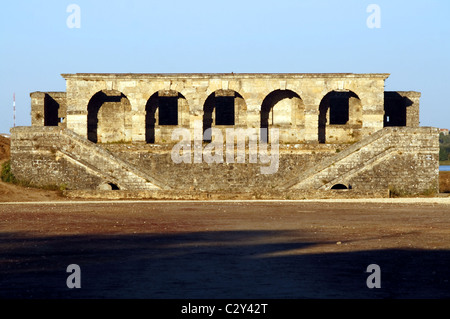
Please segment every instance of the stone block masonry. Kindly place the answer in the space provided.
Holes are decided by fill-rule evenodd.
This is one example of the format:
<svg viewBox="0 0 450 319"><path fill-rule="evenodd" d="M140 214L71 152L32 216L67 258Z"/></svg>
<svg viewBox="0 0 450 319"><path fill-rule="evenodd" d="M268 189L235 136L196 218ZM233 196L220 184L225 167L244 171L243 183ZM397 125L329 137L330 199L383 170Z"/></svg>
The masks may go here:
<svg viewBox="0 0 450 319"><path fill-rule="evenodd" d="M117 190L111 198L234 198L332 198L370 197L430 194L438 192L438 128L419 127L419 105L420 93L409 91L384 92L384 82L389 74L332 74L63 74L67 84L66 92L32 92L32 127L16 127L11 130L11 168L17 178L39 186L61 185L80 194L98 196L106 191ZM174 162L171 153L178 140L173 140L172 133L177 127L193 137L200 122L200 138L206 143L211 143L211 136L201 132L218 131L226 135L226 129L255 129L259 143L271 143L271 130L276 129L279 135L278 169L272 174L261 174L260 165L247 160L239 163ZM190 148L193 157L196 149Z"/></svg>
<svg viewBox="0 0 450 319"><path fill-rule="evenodd" d="M108 186L123 189L160 189L160 182L140 171L136 168L121 160L103 148L80 137L71 131L61 127L17 127L12 130L11 148L15 155L11 157L11 164L13 172L17 179L27 181L35 186L60 185L74 189L96 188L103 189Z"/></svg>

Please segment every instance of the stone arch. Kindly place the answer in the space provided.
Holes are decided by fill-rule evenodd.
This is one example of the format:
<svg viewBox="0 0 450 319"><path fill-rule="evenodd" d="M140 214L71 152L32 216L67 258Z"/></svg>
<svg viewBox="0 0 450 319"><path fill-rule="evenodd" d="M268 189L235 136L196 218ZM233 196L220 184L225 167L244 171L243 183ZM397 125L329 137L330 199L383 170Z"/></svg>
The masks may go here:
<svg viewBox="0 0 450 319"><path fill-rule="evenodd" d="M131 142L132 130L131 105L128 99L123 93L116 90L101 90L93 95L89 101L87 108L88 113L87 118L87 135L89 140L95 143L112 143Z"/></svg>
<svg viewBox="0 0 450 319"><path fill-rule="evenodd" d="M145 119L145 139L147 143L165 142L171 139L172 128L175 126L182 127L189 127L189 120L188 116L189 112L187 100L180 92L173 90L160 90L151 95L146 104L145 109L146 116Z"/></svg>
<svg viewBox="0 0 450 319"><path fill-rule="evenodd" d="M208 96L204 103L203 110L203 133L209 128L216 126L223 127L238 126L242 127L247 125L245 118L247 110L247 106L243 97L237 92L233 90L216 90ZM212 137L208 136L204 136L204 141L210 141Z"/></svg>
<svg viewBox="0 0 450 319"><path fill-rule="evenodd" d="M120 190L120 188L117 183L106 181L97 186L97 189L100 190L106 191L113 190Z"/></svg>
<svg viewBox="0 0 450 319"><path fill-rule="evenodd" d="M261 106L260 117L261 139L262 142L267 142L269 137L269 128L275 127L287 132L281 132L281 138L286 142L298 142L297 130L297 126L304 125L305 118L304 114L305 110L304 104L300 96L296 92L289 90L277 90L271 91L264 99ZM288 133L289 132L294 135L294 140L290 139Z"/></svg>
<svg viewBox="0 0 450 319"><path fill-rule="evenodd" d="M116 184L111 182L107 184L111 187L111 190L120 190L119 186Z"/></svg>
<svg viewBox="0 0 450 319"><path fill-rule="evenodd" d="M318 131L318 137L319 143L326 143L329 139L333 138L335 142L343 142L341 143L351 142L358 138L359 134L359 130L362 126L362 107L360 98L353 91L347 90L334 90L327 93L322 99L319 106ZM334 131L333 135L328 134L327 130L332 127Z"/></svg>

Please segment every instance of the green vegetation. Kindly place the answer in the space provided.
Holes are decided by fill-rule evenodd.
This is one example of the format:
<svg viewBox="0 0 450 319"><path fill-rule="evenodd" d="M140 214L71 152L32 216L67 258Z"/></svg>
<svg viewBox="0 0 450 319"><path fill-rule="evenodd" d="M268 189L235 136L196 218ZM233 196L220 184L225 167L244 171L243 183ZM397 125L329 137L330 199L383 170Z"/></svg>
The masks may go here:
<svg viewBox="0 0 450 319"><path fill-rule="evenodd" d="M389 197L393 198L402 197L407 197L409 195L405 190L397 188L397 187L389 185L388 190L389 188Z"/></svg>
<svg viewBox="0 0 450 319"><path fill-rule="evenodd" d="M122 140L107 142L102 142L97 144L103 144L108 145L108 144L112 145L119 144L132 144L132 142L130 141L125 141L124 139L120 139Z"/></svg>
<svg viewBox="0 0 450 319"><path fill-rule="evenodd" d="M445 135L442 133L440 133L439 138L440 147L439 156L439 160L441 165L450 165L450 135Z"/></svg>
<svg viewBox="0 0 450 319"><path fill-rule="evenodd" d="M1 180L4 182L17 184L16 183L18 182L11 171L10 161L8 160L2 164L1 176Z"/></svg>

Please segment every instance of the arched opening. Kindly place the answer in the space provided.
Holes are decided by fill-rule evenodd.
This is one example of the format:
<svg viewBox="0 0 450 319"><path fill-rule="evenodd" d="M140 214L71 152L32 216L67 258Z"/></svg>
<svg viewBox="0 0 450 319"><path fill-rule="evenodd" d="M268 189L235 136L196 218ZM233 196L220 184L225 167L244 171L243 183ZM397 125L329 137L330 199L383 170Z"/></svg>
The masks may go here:
<svg viewBox="0 0 450 319"><path fill-rule="evenodd" d="M296 130L298 125L304 125L304 105L299 95L291 90L275 90L266 96L261 106L260 119L261 137L261 142L267 142L269 138L269 127L276 127L281 129L285 128L287 133L288 131L293 135L290 136L281 131L281 136L285 142L298 142L299 140Z"/></svg>
<svg viewBox="0 0 450 319"><path fill-rule="evenodd" d="M151 96L147 102L146 107L146 118L145 122L146 128L146 143L154 143L160 140L165 140L165 136L171 132L171 127L178 125L182 125L182 113L187 111L187 103L185 97L179 92L172 90L167 90L163 91L158 91ZM159 139L155 136L158 135Z"/></svg>
<svg viewBox="0 0 450 319"><path fill-rule="evenodd" d="M59 113L59 107L60 107L59 103L48 94L45 94L44 101L44 126L58 126L60 122Z"/></svg>
<svg viewBox="0 0 450 319"><path fill-rule="evenodd" d="M95 94L90 100L88 106L88 139L95 143L110 143L131 142L131 116L130 118L131 106L129 100L123 93L113 90L104 90Z"/></svg>
<svg viewBox="0 0 450 319"><path fill-rule="evenodd" d="M334 190L341 190L348 189L350 188L343 184L336 184L332 186L331 189Z"/></svg>
<svg viewBox="0 0 450 319"><path fill-rule="evenodd" d="M325 143L333 137L334 141L343 143L352 141L357 134L357 131L352 131L352 129L356 129L362 127L362 111L361 102L358 96L353 91L331 91L322 98L319 109L318 137L319 143ZM332 128L332 132L327 132L328 128Z"/></svg>
<svg viewBox="0 0 450 319"><path fill-rule="evenodd" d="M120 190L120 189L116 184L112 183L108 183L109 186L111 186L111 190Z"/></svg>
<svg viewBox="0 0 450 319"><path fill-rule="evenodd" d="M242 111L246 111L246 105L242 96L234 90L218 90L209 95L204 104L203 111L204 111L203 118L203 132L214 126L233 126L239 124L239 116ZM205 135L204 133L204 141L211 141L211 136Z"/></svg>

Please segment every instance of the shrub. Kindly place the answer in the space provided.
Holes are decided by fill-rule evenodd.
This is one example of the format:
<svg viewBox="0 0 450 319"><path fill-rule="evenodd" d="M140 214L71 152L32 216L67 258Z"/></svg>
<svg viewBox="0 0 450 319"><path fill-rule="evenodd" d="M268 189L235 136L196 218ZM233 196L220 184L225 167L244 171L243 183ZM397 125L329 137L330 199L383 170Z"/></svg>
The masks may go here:
<svg viewBox="0 0 450 319"><path fill-rule="evenodd" d="M405 197L409 195L405 190L398 188L394 186L390 186L388 187L389 191L389 194L391 198L400 197Z"/></svg>
<svg viewBox="0 0 450 319"><path fill-rule="evenodd" d="M17 181L11 170L11 168L10 161L8 160L2 164L1 176L1 180L4 182L11 183L17 183Z"/></svg>

